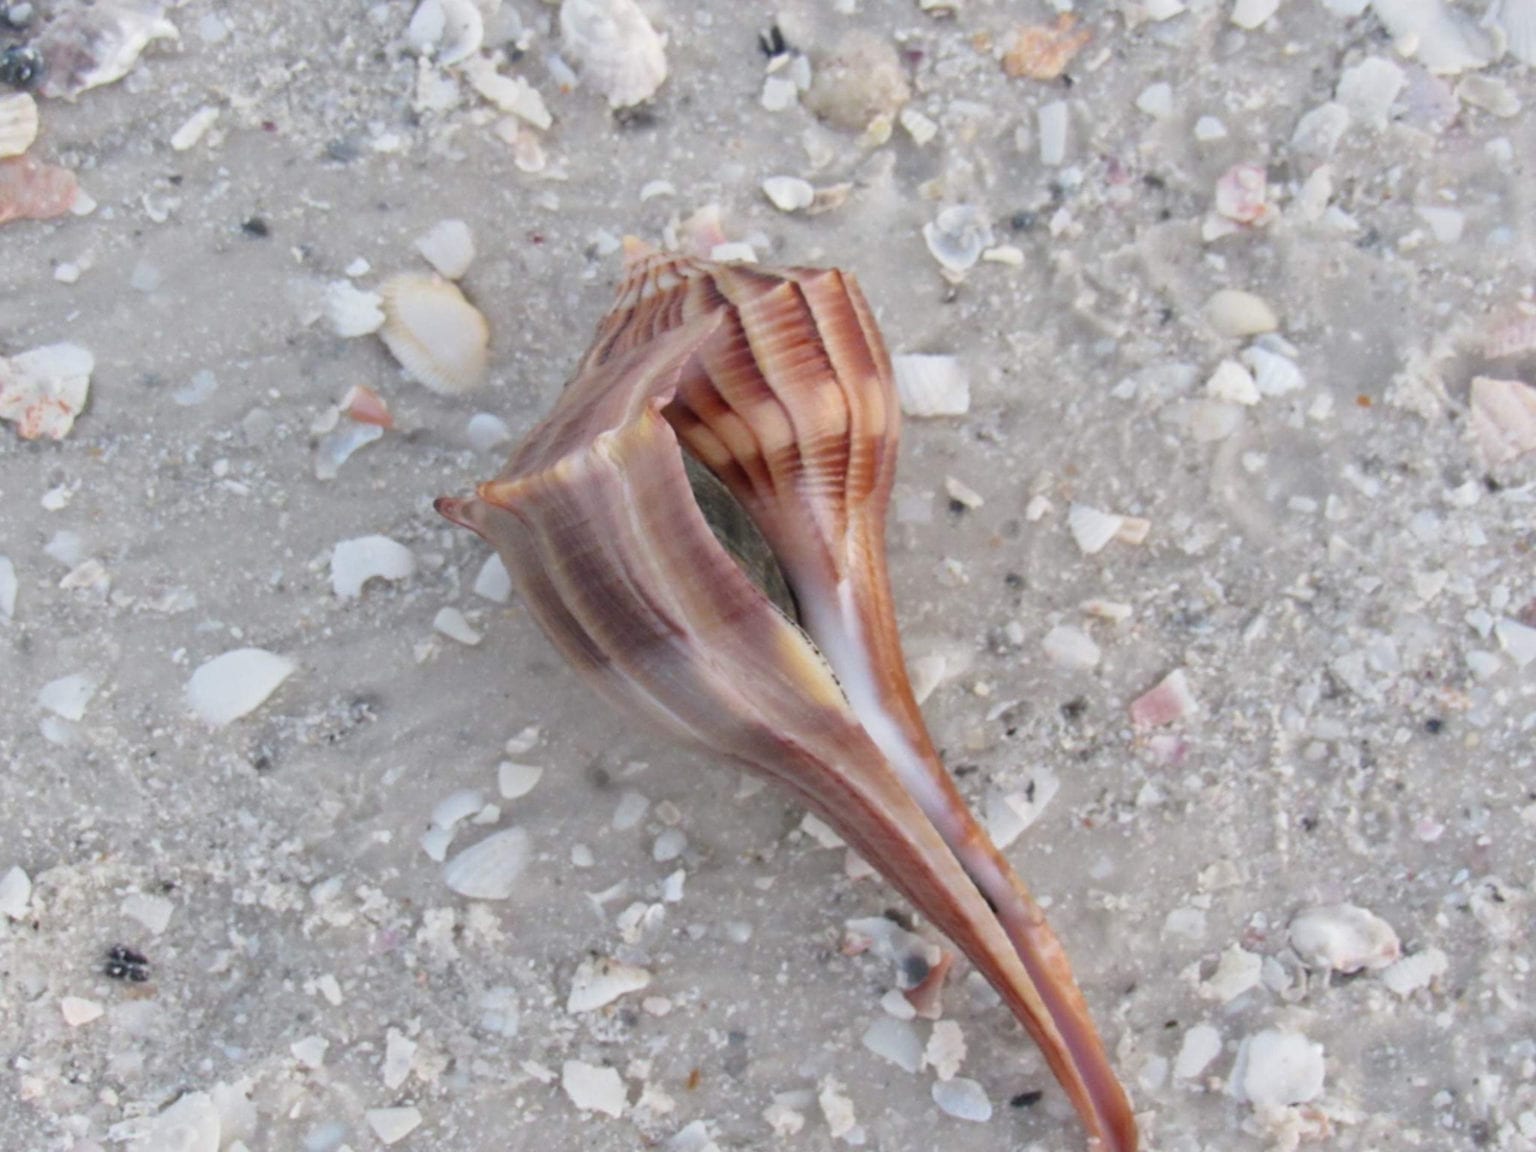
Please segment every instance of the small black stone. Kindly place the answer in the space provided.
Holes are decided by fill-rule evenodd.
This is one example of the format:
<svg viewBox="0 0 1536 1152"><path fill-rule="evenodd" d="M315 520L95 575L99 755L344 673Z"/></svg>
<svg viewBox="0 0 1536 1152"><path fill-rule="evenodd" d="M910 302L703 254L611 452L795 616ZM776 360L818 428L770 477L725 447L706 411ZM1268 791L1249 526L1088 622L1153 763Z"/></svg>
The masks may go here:
<svg viewBox="0 0 1536 1152"><path fill-rule="evenodd" d="M253 238L267 238L270 234L270 227L264 219L258 216L253 216L241 223L241 231L246 235Z"/></svg>
<svg viewBox="0 0 1536 1152"><path fill-rule="evenodd" d="M1017 1094L1009 1099L1010 1106L1014 1108L1024 1108L1031 1107L1040 1101L1043 1097L1043 1090L1029 1090Z"/></svg>
<svg viewBox="0 0 1536 1152"><path fill-rule="evenodd" d="M13 45L0 52L0 83L22 90L35 88L41 81L45 68L41 55L32 47L25 45Z"/></svg>
<svg viewBox="0 0 1536 1152"><path fill-rule="evenodd" d="M147 982L150 976L150 961L142 954L129 946L118 944L109 949L106 963L103 970L105 975L113 979L141 983Z"/></svg>
<svg viewBox="0 0 1536 1152"><path fill-rule="evenodd" d="M1443 719L1436 717L1431 717L1424 722L1424 728L1427 733L1431 735L1438 735L1443 731L1445 724Z"/></svg>

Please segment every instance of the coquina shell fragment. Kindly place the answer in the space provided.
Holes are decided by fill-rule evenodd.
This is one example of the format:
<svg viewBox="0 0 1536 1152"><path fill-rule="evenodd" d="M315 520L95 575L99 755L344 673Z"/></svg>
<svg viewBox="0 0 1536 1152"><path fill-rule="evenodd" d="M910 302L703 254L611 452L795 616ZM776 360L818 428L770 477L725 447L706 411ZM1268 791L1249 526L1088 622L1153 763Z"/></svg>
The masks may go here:
<svg viewBox="0 0 1536 1152"><path fill-rule="evenodd" d="M572 664L609 702L717 758L774 780L833 829L969 956L1037 1042L1101 1152L1133 1152L1136 1124L1059 944L1031 896L966 806L926 730L907 675L886 568L885 515L894 479L900 415L888 354L864 297L851 277L834 269L769 269L653 253L633 244L617 300L554 409L472 499L439 499L438 510L495 545L530 615ZM782 606L751 577L738 533L707 513L689 478L692 460L741 506L787 586Z"/></svg>
<svg viewBox="0 0 1536 1152"><path fill-rule="evenodd" d="M36 138L39 125L37 105L32 96L26 93L0 95L0 158L19 156L27 151Z"/></svg>
<svg viewBox="0 0 1536 1152"><path fill-rule="evenodd" d="M560 11L560 28L564 49L575 62L584 82L602 94L615 109L633 106L651 98L660 87L668 73L664 43L633 0L563 0Z"/></svg>
<svg viewBox="0 0 1536 1152"><path fill-rule="evenodd" d="M385 282L380 289L385 320L378 334L409 376L438 394L456 395L468 392L485 383L489 329L484 316L469 302L455 284L436 276L402 273Z"/></svg>

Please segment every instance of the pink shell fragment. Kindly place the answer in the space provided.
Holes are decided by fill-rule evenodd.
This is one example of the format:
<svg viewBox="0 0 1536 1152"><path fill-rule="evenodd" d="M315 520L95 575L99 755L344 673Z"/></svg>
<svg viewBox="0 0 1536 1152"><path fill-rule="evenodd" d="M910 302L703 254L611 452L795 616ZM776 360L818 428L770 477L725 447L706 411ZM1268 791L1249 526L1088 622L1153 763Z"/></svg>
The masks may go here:
<svg viewBox="0 0 1536 1152"><path fill-rule="evenodd" d="M1229 168L1217 181L1215 193L1215 210L1220 215L1240 223L1256 225L1266 223L1273 213L1273 208L1267 201L1267 176L1263 166L1252 163L1241 163Z"/></svg>
<svg viewBox="0 0 1536 1152"><path fill-rule="evenodd" d="M1136 699L1130 706L1131 719L1137 728L1148 728L1166 726L1198 712L1198 704L1189 686L1184 671L1180 669L1169 674L1156 686Z"/></svg>
<svg viewBox="0 0 1536 1152"><path fill-rule="evenodd" d="M343 399L341 406L349 417L357 423L372 425L387 429L393 428L394 420L387 404L379 394L367 386L357 385L351 388Z"/></svg>
<svg viewBox="0 0 1536 1152"><path fill-rule="evenodd" d="M0 419L14 421L22 438L30 440L44 437L58 441L67 435L87 399L90 376L94 368L94 359L89 351L74 344L62 343L35 348L10 358L0 357Z"/></svg>
<svg viewBox="0 0 1536 1152"><path fill-rule="evenodd" d="M1470 425L1482 455L1489 465L1504 463L1536 448L1536 389L1519 381L1477 377L1471 383L1471 402Z"/></svg>
<svg viewBox="0 0 1536 1152"><path fill-rule="evenodd" d="M78 193L78 184L74 173L67 169L41 162L27 156L0 160L0 225L16 219L34 220L48 220L67 214L74 206Z"/></svg>

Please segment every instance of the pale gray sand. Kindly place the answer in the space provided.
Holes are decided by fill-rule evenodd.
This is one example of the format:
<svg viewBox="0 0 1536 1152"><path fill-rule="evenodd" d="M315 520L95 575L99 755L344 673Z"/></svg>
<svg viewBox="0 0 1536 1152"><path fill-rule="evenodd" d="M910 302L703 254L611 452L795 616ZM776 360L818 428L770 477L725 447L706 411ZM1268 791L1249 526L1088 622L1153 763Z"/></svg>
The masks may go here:
<svg viewBox="0 0 1536 1152"><path fill-rule="evenodd" d="M98 206L90 215L0 229L0 355L69 340L96 357L89 404L65 440L26 442L0 427L0 546L19 584L13 618L0 622L0 875L19 867L0 926L0 1148L32 1151L115 1147L169 1106L199 1123L185 1149L369 1150L387 1108L422 1150L703 1148L1080 1149L1082 1132L1028 1040L961 965L944 997L992 1119L974 1123L939 1112L932 1068L910 1073L860 1044L896 979L890 963L843 953L845 923L901 904L802 829L799 810L631 730L596 704L521 611L470 592L487 551L429 506L494 471L505 448L475 452L465 425L488 411L519 437L550 404L609 302L623 234L658 242L705 204L766 263L831 263L857 272L895 350L959 356L973 384L966 415L906 423L891 558L910 660L942 678L925 711L968 796L1056 792L1008 853L1049 906L1154 1149L1536 1149L1536 1024L1529 1002L1536 845L1536 665L1518 666L1536 613L1536 457L1488 466L1467 430L1472 377L1536 380L1536 118L1532 69L1511 58L1437 78L1408 54L1400 2L1350 17L1295 0L1249 31L1219 5L1083 8L1090 41L1055 82L1007 77L997 61L1016 24L1053 21L1046 5L964 2L952 17L903 0L778 6L784 37L815 64L855 30L897 46L919 119L874 140L762 102L768 5L645 4L668 39L669 78L644 114L619 123L590 87L563 91L546 58L562 48L554 7L503 0L487 49L526 27L526 53L508 66L543 95L555 125L522 133L525 172L461 72L420 64L404 42L412 4L193 3L169 12L182 43L152 45L124 81L43 105L37 157L72 168ZM493 329L489 386L447 399L404 379L377 338L339 339L321 313L323 291L361 257L360 289L424 265L412 241L445 217L467 222L479 252L462 284ZM1201 310L1218 288L1250 290L1272 305L1301 386L1250 405L1208 399L1205 380L1253 343L1213 332ZM459 824L450 855L497 829L524 829L534 852L510 900L459 898L419 842L438 802L466 788L500 809ZM1340 901L1370 910L1394 929L1410 967L1329 978L1299 962L1285 928L1301 908ZM189 713L183 689L200 663L242 646L280 653L297 670L250 716L213 731ZM397 426L319 481L312 429L354 384L378 390ZM409 547L417 572L342 601L330 586L333 545L373 533ZM994 254L947 284L920 231L954 203L979 208ZM593 953L645 968L651 985L593 1013L565 1011L574 972ZM1066 526L1073 503L1149 520L1147 539L1085 555ZM1136 731L1129 702L1182 668L1200 710L1164 729ZM775 174L852 187L844 205L817 215L784 215L759 190ZM580 1110L559 1083L568 1060L618 1071L624 1115ZM1245 161L1268 177L1257 222L1215 214L1217 179ZM1484 44L1479 0L1418 36L1419 56ZM541 735L513 758L545 769L527 797L498 796L503 745L533 725ZM1060 667L1042 645L1057 624L1082 630L1101 652L1092 669ZM1238 1048L1267 1029L1290 1035L1301 1065L1286 1076ZM1297 122L1337 96L1355 110L1331 153ZM90 687L76 721L39 704L43 686L79 674ZM1041 163L1040 108L1061 100L1069 124L1060 164ZM440 609L456 606L484 639L472 647L432 631ZM148 958L146 983L104 974L115 944ZM203 107L220 112L201 138L170 140ZM1094 597L1130 607L1120 624L1081 611ZM415 107L451 81L459 94L440 111ZM974 510L950 501L949 477L982 497ZM33 29L73 3L38 3Z"/></svg>

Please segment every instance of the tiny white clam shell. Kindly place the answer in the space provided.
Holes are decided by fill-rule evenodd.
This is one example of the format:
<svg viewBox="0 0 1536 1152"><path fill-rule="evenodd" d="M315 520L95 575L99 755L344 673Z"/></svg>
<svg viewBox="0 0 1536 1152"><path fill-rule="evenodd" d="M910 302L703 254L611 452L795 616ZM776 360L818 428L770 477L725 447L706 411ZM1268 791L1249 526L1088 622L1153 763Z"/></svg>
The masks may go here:
<svg viewBox="0 0 1536 1152"><path fill-rule="evenodd" d="M663 42L633 0L564 0L560 12L561 35L569 54L577 64L585 82L602 94L613 108L629 107L649 99L663 83L668 71Z"/></svg>
<svg viewBox="0 0 1536 1152"><path fill-rule="evenodd" d="M530 844L528 834L520 828L510 828L496 832L454 856L444 868L444 881L451 890L468 898L486 900L503 900L511 895L530 855Z"/></svg>
<svg viewBox="0 0 1536 1152"><path fill-rule="evenodd" d="M324 297L325 312L334 332L344 338L363 336L377 331L384 323L381 297L376 293L357 288L348 281L340 280L328 284Z"/></svg>
<svg viewBox="0 0 1536 1152"><path fill-rule="evenodd" d="M32 96L25 92L0 96L0 158L17 156L26 152L37 136L39 123L37 105Z"/></svg>
<svg viewBox="0 0 1536 1152"><path fill-rule="evenodd" d="M447 396L465 393L481 385L485 379L489 330L485 319L453 283L432 275L402 274L389 279L381 288L385 321L379 335L409 376L433 391Z"/></svg>
<svg viewBox="0 0 1536 1152"><path fill-rule="evenodd" d="M1401 951L1398 936L1389 924L1368 910L1351 904L1310 906L1293 917L1288 929L1289 942L1305 964L1317 970L1333 970L1348 974L1364 969L1375 970L1387 967L1399 959Z"/></svg>

